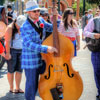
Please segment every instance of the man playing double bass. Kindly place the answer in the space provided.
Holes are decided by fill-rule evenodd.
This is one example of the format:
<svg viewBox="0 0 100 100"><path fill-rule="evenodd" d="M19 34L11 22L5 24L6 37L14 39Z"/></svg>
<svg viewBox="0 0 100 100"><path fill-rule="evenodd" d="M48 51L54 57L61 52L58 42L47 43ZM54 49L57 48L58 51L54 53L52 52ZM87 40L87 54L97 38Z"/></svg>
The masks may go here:
<svg viewBox="0 0 100 100"><path fill-rule="evenodd" d="M43 20L43 18L39 17L40 13L40 9L38 5L35 0L31 1L29 1L26 3L26 7L25 11L28 15L27 19L21 28L21 33L23 41L22 46L23 44L22 53L22 61L21 65L22 69L25 69L26 83L25 92L25 96L26 100L35 100L35 97L38 86L39 69L43 67L42 64L42 60L40 52L41 53L50 53L57 52L57 49L53 47L44 45L41 45L42 42L45 37L44 38L45 34L46 31L51 32L53 31L53 27L52 24L48 23Z"/></svg>

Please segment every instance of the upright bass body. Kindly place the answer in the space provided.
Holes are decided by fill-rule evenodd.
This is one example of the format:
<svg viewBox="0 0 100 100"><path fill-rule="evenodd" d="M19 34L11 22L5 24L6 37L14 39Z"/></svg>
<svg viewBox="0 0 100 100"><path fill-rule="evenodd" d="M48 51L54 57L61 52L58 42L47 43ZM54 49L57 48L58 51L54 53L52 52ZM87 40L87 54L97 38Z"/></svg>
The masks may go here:
<svg viewBox="0 0 100 100"><path fill-rule="evenodd" d="M59 33L58 32L59 42L60 50L59 50L60 52L58 57L56 57L52 54L48 53L50 54L42 54L42 58L45 60L46 64L46 69L44 73L40 76L39 87L39 93L42 99L44 100L78 100L82 93L83 89L83 85L82 80L79 74L79 73L74 70L73 70L71 62L72 60L72 58L74 54L74 47L71 41L70 40ZM61 84L61 88L62 92L61 94L63 95L62 99L59 98L59 99L54 99L53 95L56 96L57 96L57 95L53 94L51 91L52 89L57 90L56 92L58 93L59 91L57 89L57 84ZM43 43L43 45L53 46L53 35L50 35ZM61 95L58 95L59 96Z"/></svg>

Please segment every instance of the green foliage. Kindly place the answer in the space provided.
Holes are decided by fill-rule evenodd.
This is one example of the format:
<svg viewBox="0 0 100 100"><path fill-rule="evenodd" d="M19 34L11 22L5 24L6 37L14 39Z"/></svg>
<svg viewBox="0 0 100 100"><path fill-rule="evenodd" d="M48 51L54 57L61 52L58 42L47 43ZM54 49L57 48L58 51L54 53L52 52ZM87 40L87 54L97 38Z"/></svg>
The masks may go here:
<svg viewBox="0 0 100 100"><path fill-rule="evenodd" d="M87 2L91 4L95 4L99 5L100 4L100 0L87 0Z"/></svg>
<svg viewBox="0 0 100 100"><path fill-rule="evenodd" d="M12 2L16 0L8 0Z"/></svg>
<svg viewBox="0 0 100 100"><path fill-rule="evenodd" d="M3 5L5 2L5 0L0 0L0 5ZM15 1L17 0L15 0L8 0L12 2Z"/></svg>
<svg viewBox="0 0 100 100"><path fill-rule="evenodd" d="M79 4L80 12L80 16L82 16L83 12L83 2L84 1L80 0L80 6ZM89 10L87 9L92 9L93 8L92 5L87 2L86 1L85 7L85 11ZM75 12L77 9L77 2L75 2L72 7Z"/></svg>
<svg viewBox="0 0 100 100"><path fill-rule="evenodd" d="M0 5L3 5L5 1L6 0L0 0Z"/></svg>

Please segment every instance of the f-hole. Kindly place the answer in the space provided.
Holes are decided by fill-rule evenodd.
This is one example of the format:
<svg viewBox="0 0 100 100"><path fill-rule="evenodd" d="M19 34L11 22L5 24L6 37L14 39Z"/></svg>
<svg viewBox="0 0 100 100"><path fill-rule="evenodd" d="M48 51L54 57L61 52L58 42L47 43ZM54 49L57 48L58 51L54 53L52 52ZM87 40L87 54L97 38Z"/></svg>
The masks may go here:
<svg viewBox="0 0 100 100"><path fill-rule="evenodd" d="M69 69L69 67L67 63L64 63L63 66L65 67L66 65L67 71L67 75L71 78L75 77L74 76L73 72L72 74L70 74Z"/></svg>
<svg viewBox="0 0 100 100"><path fill-rule="evenodd" d="M48 80L50 78L50 67L54 67L53 66L51 63L49 66L48 73L49 75L47 76L48 75L43 76L46 77L44 78Z"/></svg>

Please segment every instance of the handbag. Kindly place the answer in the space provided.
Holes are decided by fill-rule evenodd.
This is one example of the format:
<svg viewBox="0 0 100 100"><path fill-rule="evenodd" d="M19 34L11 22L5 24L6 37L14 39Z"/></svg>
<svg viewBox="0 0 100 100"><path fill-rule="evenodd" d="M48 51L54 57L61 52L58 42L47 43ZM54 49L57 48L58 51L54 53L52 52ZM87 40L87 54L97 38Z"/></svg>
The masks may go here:
<svg viewBox="0 0 100 100"><path fill-rule="evenodd" d="M100 39L93 39L89 37L86 37L85 40L86 41L86 45L91 52L100 52ZM99 30L100 24L100 20L99 22L100 18L96 18L92 21L94 21L94 31L92 32L97 33L99 34L100 32L100 28Z"/></svg>
<svg viewBox="0 0 100 100"><path fill-rule="evenodd" d="M94 39L87 37L85 38L88 49L93 52L99 52L100 50L100 39Z"/></svg>

